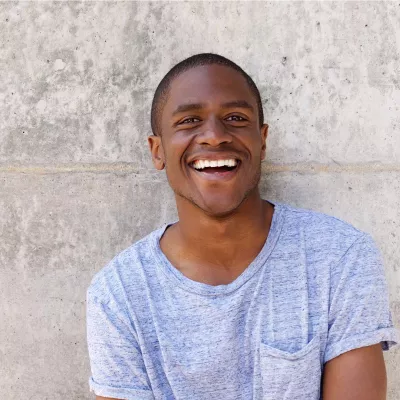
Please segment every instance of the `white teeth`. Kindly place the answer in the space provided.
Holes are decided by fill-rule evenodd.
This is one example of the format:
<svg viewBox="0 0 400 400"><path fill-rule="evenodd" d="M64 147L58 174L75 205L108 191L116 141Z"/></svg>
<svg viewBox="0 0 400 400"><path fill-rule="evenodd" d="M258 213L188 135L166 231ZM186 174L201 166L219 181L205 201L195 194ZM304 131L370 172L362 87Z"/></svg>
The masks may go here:
<svg viewBox="0 0 400 400"><path fill-rule="evenodd" d="M233 167L237 165L237 160L233 159L227 159L225 160L197 160L192 163L193 167L198 170L203 169L207 167L222 167L224 166Z"/></svg>

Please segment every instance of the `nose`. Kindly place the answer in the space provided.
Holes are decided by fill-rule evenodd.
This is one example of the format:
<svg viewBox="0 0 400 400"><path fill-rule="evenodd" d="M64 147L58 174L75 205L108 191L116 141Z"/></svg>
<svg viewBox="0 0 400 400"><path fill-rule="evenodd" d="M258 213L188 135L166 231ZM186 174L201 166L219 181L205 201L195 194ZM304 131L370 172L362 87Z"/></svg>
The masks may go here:
<svg viewBox="0 0 400 400"><path fill-rule="evenodd" d="M224 143L229 143L233 140L231 136L226 130L224 125L219 119L214 117L209 119L205 125L204 123L202 132L197 135L196 140L197 143L202 145L207 144L211 146L216 147Z"/></svg>

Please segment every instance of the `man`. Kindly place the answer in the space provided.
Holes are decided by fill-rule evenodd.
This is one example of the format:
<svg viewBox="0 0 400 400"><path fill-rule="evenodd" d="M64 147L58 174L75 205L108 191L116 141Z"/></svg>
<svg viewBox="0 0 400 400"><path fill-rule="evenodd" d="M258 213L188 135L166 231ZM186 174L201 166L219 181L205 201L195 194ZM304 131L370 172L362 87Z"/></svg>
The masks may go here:
<svg viewBox="0 0 400 400"><path fill-rule="evenodd" d="M119 254L93 278L87 293L87 335L92 374L89 385L99 399L256 400L304 399L345 400L383 400L386 395L386 375L382 349L387 349L397 340L388 305L386 282L378 250L370 236L335 218L261 199L258 187L262 161L265 157L268 126L264 121L260 94L252 79L236 64L216 54L198 54L179 63L163 78L154 95L151 115L153 135L148 140L154 165L159 171L165 168L169 183L175 194L179 221L161 227Z"/></svg>

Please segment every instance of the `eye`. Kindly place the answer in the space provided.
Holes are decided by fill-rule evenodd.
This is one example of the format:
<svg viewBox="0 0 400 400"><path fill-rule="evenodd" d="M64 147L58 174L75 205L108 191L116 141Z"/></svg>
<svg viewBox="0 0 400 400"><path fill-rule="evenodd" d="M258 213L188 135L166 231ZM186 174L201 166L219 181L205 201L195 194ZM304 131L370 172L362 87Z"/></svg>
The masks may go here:
<svg viewBox="0 0 400 400"><path fill-rule="evenodd" d="M179 122L178 125L186 124L190 124L200 122L200 119L199 119L195 117L191 117L187 118Z"/></svg>
<svg viewBox="0 0 400 400"><path fill-rule="evenodd" d="M243 117L238 115L232 115L228 117L225 119L229 121L242 122L247 120Z"/></svg>

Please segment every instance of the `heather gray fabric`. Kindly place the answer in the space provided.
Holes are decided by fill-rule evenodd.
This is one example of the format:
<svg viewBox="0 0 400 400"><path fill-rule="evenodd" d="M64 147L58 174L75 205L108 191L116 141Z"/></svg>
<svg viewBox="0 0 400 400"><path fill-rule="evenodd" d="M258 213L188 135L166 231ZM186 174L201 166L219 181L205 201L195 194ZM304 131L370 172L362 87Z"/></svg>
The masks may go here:
<svg viewBox="0 0 400 400"><path fill-rule="evenodd" d="M321 372L325 362L349 350L378 343L386 350L397 341L389 309L386 283L379 253L371 237L340 220L326 215L271 202L275 207L270 233L260 253L241 275L229 285L212 286L190 280L172 266L159 247L159 240L168 225L161 227L116 256L112 261L95 275L87 292L87 337L92 375L89 380L90 387L97 395L130 400L160 399L199 400L225 399L306 400L320 399Z"/></svg>

